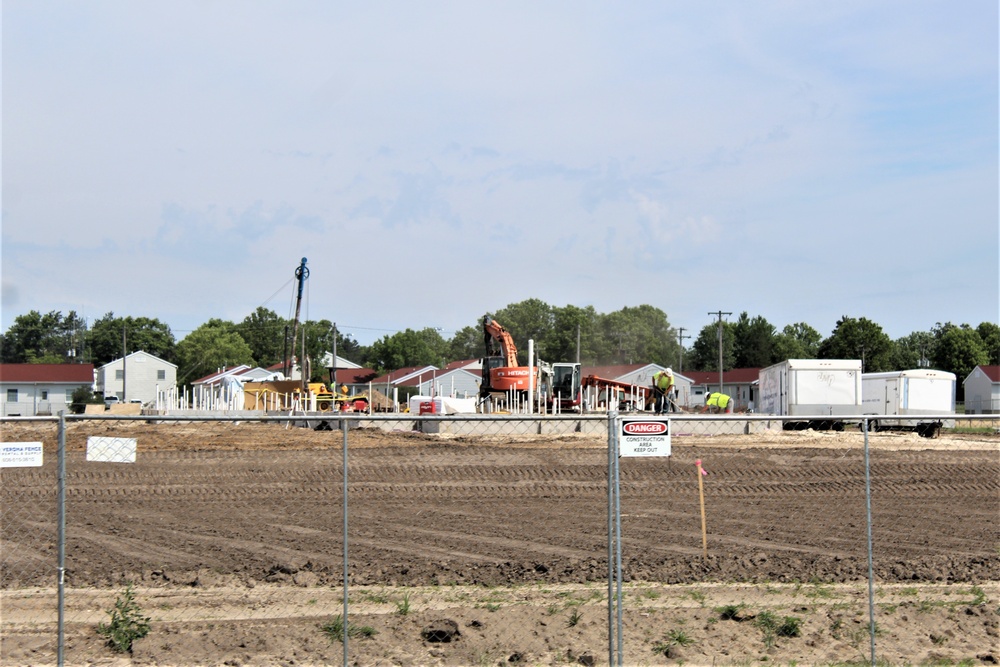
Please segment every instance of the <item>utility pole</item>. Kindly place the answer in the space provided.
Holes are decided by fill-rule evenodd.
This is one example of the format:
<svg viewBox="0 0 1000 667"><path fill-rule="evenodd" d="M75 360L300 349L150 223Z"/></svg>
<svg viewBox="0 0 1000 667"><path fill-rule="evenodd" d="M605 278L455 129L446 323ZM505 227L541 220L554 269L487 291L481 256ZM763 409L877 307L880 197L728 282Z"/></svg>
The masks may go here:
<svg viewBox="0 0 1000 667"><path fill-rule="evenodd" d="M719 392L723 393L723 352L722 319L724 315L731 315L731 312L725 312L720 310L720 311L707 313L710 315L714 315L718 317L718 335L719 357Z"/></svg>
<svg viewBox="0 0 1000 667"><path fill-rule="evenodd" d="M333 341L333 350L332 367L330 371L331 390L335 393L338 391L336 374L337 368L337 332L336 323L333 323L332 327Z"/></svg>
<svg viewBox="0 0 1000 667"><path fill-rule="evenodd" d="M579 364L581 355L581 327L579 323L577 324L576 341L576 363Z"/></svg>
<svg viewBox="0 0 1000 667"><path fill-rule="evenodd" d="M683 340L692 336L688 335L688 336L682 335L686 328L680 327L677 329L678 333L679 352L678 355L678 372L682 372L682 364L684 347L683 344Z"/></svg>
<svg viewBox="0 0 1000 667"><path fill-rule="evenodd" d="M122 337L123 353L122 363L123 361L122 376L122 387L123 385L122 400L123 403L127 402L126 383L126 367L127 345L126 325L123 319L123 333Z"/></svg>

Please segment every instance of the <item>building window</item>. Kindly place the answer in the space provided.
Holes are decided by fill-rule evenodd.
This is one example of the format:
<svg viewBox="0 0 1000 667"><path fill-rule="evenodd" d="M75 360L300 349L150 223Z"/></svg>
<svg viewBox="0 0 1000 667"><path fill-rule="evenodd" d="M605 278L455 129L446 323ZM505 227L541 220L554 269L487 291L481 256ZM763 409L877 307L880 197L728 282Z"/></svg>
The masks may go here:
<svg viewBox="0 0 1000 667"><path fill-rule="evenodd" d="M160 369L162 370L157 370L157 380L165 380L166 378L166 374L165 370Z"/></svg>
<svg viewBox="0 0 1000 667"><path fill-rule="evenodd" d="M70 389L66 389L65 392L65 402L68 403L72 403L73 401L73 396L74 390Z"/></svg>
<svg viewBox="0 0 1000 667"><path fill-rule="evenodd" d="M48 391L46 390L41 390L40 393L40 400L48 400Z"/></svg>
<svg viewBox="0 0 1000 667"><path fill-rule="evenodd" d="M115 379L118 380L122 380L124 377L124 371L125 370L121 369L115 371Z"/></svg>
<svg viewBox="0 0 1000 667"><path fill-rule="evenodd" d="M7 389L7 402L18 402L18 389Z"/></svg>

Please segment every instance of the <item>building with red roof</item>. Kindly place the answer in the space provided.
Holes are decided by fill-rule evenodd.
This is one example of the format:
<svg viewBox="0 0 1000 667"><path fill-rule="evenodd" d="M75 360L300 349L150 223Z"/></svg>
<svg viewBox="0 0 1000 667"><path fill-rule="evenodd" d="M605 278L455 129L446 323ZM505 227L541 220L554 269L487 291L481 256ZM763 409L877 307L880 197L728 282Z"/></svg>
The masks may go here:
<svg viewBox="0 0 1000 667"><path fill-rule="evenodd" d="M0 398L3 416L19 416L56 415L63 411L68 411L75 391L83 385L93 392L95 380L95 370L93 364L0 364Z"/></svg>

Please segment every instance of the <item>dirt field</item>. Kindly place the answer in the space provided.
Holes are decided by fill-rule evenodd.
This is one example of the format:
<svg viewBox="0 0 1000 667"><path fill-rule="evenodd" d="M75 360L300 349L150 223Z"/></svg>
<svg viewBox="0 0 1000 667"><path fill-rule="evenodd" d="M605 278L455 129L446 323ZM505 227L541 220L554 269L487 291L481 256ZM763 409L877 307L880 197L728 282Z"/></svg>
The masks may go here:
<svg viewBox="0 0 1000 667"><path fill-rule="evenodd" d="M72 423L67 436L67 665L341 665L343 647L320 629L343 611L343 433L311 430L274 424ZM606 441L576 436L464 438L366 430L349 432L348 538L351 624L370 633L349 640L351 665L607 664L608 518ZM861 434L804 432L674 439L670 459L621 459L623 664L862 664L868 661L867 544L863 440ZM873 568L876 585L877 655L884 664L996 664L1000 659L1000 437L946 434L932 441L909 434L878 433L871 438ZM44 441L45 466L2 471L2 665L55 664L55 428L4 423L2 441ZM135 584L139 606L152 618L152 630L124 657L112 653L95 631L128 581ZM139 453L133 465L85 462L87 436L136 437ZM707 546L703 546L696 460L703 461ZM784 636L767 623L770 618L797 620L798 636ZM429 641L429 631L453 624L458 633L450 642Z"/></svg>

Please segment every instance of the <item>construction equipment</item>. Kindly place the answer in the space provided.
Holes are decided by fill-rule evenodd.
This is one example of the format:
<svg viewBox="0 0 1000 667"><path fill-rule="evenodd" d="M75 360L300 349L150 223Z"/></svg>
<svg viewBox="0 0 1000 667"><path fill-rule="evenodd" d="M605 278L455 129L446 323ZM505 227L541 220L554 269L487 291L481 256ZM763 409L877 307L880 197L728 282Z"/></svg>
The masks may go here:
<svg viewBox="0 0 1000 667"><path fill-rule="evenodd" d="M654 393L652 387L640 385L590 375L582 379L581 385L585 388L593 388L598 392L605 392L605 404L610 407L613 400L618 411L630 411L653 409Z"/></svg>
<svg viewBox="0 0 1000 667"><path fill-rule="evenodd" d="M581 365L577 363L563 362L549 363L539 360L538 364L541 372L541 390L547 406L552 412L575 411L581 411L583 400L581 377Z"/></svg>
<svg viewBox="0 0 1000 667"><path fill-rule="evenodd" d="M342 385L339 392L335 394L330 391L331 400L333 407L340 412L368 412L370 403L369 397L364 393L349 395L346 385Z"/></svg>
<svg viewBox="0 0 1000 667"><path fill-rule="evenodd" d="M655 410L656 388L598 377L593 375L583 378L581 385L586 389L591 388L598 392L605 392L604 400L605 404L610 406L612 402L616 402L618 411ZM677 413L683 411L673 398L668 396L667 399Z"/></svg>
<svg viewBox="0 0 1000 667"><path fill-rule="evenodd" d="M482 381L480 387L480 398L486 398L495 393L502 393L514 390L527 391L529 387L529 379L533 372L537 372L536 368L518 365L517 350L512 337L506 329L487 314L482 321L487 356L482 359Z"/></svg>
<svg viewBox="0 0 1000 667"><path fill-rule="evenodd" d="M495 395L508 394L514 392L526 397L530 389L540 398L538 405L554 410L579 410L582 403L582 396L580 384L580 364L563 362L549 364L539 360L536 366L519 366L517 358L517 348L509 331L486 314L482 323L487 354L482 360L482 376L479 395L481 404Z"/></svg>

